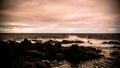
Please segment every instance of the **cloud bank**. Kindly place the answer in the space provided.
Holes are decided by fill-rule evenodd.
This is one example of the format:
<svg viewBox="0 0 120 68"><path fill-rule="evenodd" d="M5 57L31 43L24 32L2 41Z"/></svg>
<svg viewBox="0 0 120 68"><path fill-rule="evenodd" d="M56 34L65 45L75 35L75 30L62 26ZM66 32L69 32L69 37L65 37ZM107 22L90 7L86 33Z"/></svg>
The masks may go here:
<svg viewBox="0 0 120 68"><path fill-rule="evenodd" d="M1 17L0 22L0 27L1 25L0 31L3 32L22 33L26 32L29 33L69 33L117 33L115 32L119 33L120 22L119 17L120 17L119 8L119 0L1 0L2 4L2 5L0 8L0 13ZM8 28L9 26L10 28L10 29Z"/></svg>

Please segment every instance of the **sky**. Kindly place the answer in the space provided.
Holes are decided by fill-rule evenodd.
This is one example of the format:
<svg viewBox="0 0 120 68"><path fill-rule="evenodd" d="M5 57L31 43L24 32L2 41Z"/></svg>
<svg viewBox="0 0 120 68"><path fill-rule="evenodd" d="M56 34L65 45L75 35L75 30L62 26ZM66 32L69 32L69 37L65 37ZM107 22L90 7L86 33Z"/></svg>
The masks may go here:
<svg viewBox="0 0 120 68"><path fill-rule="evenodd" d="M120 1L118 0L0 0L1 1L0 3L2 3L0 7L0 33L120 33L120 8Z"/></svg>

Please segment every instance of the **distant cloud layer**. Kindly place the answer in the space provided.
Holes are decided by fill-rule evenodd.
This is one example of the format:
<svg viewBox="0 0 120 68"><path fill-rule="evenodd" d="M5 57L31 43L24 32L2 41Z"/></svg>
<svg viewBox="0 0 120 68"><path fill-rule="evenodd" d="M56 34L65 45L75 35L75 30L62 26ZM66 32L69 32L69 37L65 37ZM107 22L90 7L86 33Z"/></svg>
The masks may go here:
<svg viewBox="0 0 120 68"><path fill-rule="evenodd" d="M119 16L120 18L119 5L119 0L1 0L2 4L2 5L0 8L0 13L1 17L0 22L1 29L0 27L0 32L3 32L8 33L6 32L23 33L25 32L30 33L51 33L49 32L56 33L68 33L91 33L113 33L120 32L120 23ZM8 28L9 27L11 28Z"/></svg>

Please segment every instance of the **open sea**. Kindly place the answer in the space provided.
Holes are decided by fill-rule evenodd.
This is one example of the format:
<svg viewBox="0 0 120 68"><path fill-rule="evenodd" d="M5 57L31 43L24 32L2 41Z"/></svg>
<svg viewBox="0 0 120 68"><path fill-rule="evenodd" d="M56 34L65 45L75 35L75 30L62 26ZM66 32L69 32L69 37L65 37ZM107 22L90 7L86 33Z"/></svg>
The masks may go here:
<svg viewBox="0 0 120 68"><path fill-rule="evenodd" d="M77 36L82 38L95 39L106 39L111 40L109 39L114 40L120 40L120 33L0 33L0 37L1 39L12 40L12 39L15 40L26 38L31 39L45 38L66 38L70 36L70 35L73 36Z"/></svg>

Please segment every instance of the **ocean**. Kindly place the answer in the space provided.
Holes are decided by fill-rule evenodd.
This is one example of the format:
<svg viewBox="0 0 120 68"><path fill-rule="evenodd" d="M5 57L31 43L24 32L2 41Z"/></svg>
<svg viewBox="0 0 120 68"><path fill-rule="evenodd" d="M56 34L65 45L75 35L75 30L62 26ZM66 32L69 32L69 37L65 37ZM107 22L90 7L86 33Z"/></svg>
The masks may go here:
<svg viewBox="0 0 120 68"><path fill-rule="evenodd" d="M15 40L27 38L30 39L46 38L66 38L70 36L70 35L73 36L77 36L82 38L95 39L104 39L111 40L109 39L114 40L120 40L120 33L0 33L0 39L11 40Z"/></svg>

